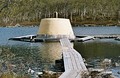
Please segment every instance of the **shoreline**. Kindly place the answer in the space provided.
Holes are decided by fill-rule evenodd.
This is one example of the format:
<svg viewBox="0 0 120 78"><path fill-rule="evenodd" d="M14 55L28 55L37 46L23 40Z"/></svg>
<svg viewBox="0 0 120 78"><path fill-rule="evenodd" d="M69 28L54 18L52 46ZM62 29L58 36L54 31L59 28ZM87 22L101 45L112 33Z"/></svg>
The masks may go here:
<svg viewBox="0 0 120 78"><path fill-rule="evenodd" d="M105 21L104 22L98 21L99 22L95 21L81 21L77 22L73 21L72 23L71 21L71 25L74 27L92 27L96 26L94 27L108 26L118 26L119 28L120 24L120 23L119 23L112 21L113 22ZM29 26L27 27L32 26L39 26L40 24L40 22L30 22L24 21L26 22L14 23L11 24L9 23L4 24L6 23L0 23L0 27L15 27L13 26L18 27L20 27L18 26L23 27Z"/></svg>
<svg viewBox="0 0 120 78"><path fill-rule="evenodd" d="M76 22L74 21L70 23L74 26L82 26L86 27L89 26L87 27L92 26L120 26L120 23L116 22L118 21L96 21L90 20L92 21L85 20L87 21L80 21Z"/></svg>

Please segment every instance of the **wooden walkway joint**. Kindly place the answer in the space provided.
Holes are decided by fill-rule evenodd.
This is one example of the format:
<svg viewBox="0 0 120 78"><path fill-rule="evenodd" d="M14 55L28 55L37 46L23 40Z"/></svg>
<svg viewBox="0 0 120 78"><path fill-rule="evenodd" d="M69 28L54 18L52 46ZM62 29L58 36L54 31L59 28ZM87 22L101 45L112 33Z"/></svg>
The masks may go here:
<svg viewBox="0 0 120 78"><path fill-rule="evenodd" d="M70 43L69 39L65 38L66 39L60 39L60 42L62 46L63 56L64 64L65 72L58 78L83 78L83 75L88 73L88 71L84 63L82 56L79 54L81 53L79 53L74 49L72 44Z"/></svg>

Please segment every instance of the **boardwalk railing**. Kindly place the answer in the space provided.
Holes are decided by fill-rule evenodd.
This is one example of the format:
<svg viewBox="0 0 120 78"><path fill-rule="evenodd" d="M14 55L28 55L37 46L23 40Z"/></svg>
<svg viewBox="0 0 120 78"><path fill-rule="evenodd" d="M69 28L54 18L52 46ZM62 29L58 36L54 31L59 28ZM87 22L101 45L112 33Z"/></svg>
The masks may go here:
<svg viewBox="0 0 120 78"><path fill-rule="evenodd" d="M73 47L69 40L70 39L64 38L66 39L60 39L60 42L62 46L63 56L64 64L65 72L58 78L82 78L84 74L88 73L87 69L84 63L82 56L81 57L80 53L77 52Z"/></svg>

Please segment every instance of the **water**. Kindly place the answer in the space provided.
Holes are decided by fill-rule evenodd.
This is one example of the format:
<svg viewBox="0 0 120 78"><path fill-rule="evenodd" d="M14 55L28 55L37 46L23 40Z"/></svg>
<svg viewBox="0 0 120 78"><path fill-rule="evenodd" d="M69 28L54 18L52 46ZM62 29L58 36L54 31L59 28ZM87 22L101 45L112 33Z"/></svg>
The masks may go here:
<svg viewBox="0 0 120 78"><path fill-rule="evenodd" d="M19 36L34 34L37 34L38 28L39 27L18 27L8 28L0 27L0 65L1 71L5 71L8 70L8 69L20 74L24 74L28 72L27 70L30 68L36 71L47 70L51 70L55 71L55 60L58 60L62 58L61 48L60 44L55 42L53 43L32 43L28 42L12 41L8 41L9 38ZM86 62L90 62L97 63L93 61L100 60L100 62L101 62L106 58L110 59L115 62L120 63L120 41L116 41L113 39L96 39L98 40L93 40L81 43L82 42L74 43L74 48L81 53L81 55L88 61ZM73 27L73 28L75 35L86 35L103 34L120 34L120 27Z"/></svg>
<svg viewBox="0 0 120 78"><path fill-rule="evenodd" d="M8 43L7 42L9 38L19 36L32 34L36 34L37 32L38 27L16 27L10 28L4 27L0 27L0 38L1 36L0 41L0 45L4 45ZM9 43L11 44L16 43L16 42L12 42L14 43ZM19 43L19 44L20 44L21 43ZM18 42L17 42L17 43L18 43Z"/></svg>
<svg viewBox="0 0 120 78"><path fill-rule="evenodd" d="M92 41L81 43L74 43L74 45L75 49L79 51L86 59L91 57L92 58L99 57L104 58L108 58L119 57L120 53L119 50L120 52L120 42L118 41L116 41L112 39L107 39L109 40L105 39L107 40L103 39L100 39Z"/></svg>
<svg viewBox="0 0 120 78"><path fill-rule="evenodd" d="M73 29L75 34L78 35L93 35L106 34L120 34L120 27L115 26L111 27L113 26L109 27L74 27L74 29Z"/></svg>

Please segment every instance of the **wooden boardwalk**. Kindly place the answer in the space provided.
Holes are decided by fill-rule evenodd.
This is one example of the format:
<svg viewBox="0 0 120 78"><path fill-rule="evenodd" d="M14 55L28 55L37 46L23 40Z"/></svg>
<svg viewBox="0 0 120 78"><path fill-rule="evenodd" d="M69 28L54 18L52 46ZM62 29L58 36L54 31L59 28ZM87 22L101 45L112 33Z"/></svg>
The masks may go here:
<svg viewBox="0 0 120 78"><path fill-rule="evenodd" d="M88 72L83 60L82 56L73 48L73 46L68 39L61 39L60 42L62 46L63 56L64 64L65 72L58 78L82 78L82 76Z"/></svg>
<svg viewBox="0 0 120 78"><path fill-rule="evenodd" d="M95 38L102 38L100 39L105 38L115 38L120 37L120 34L104 34L102 35L94 35Z"/></svg>

